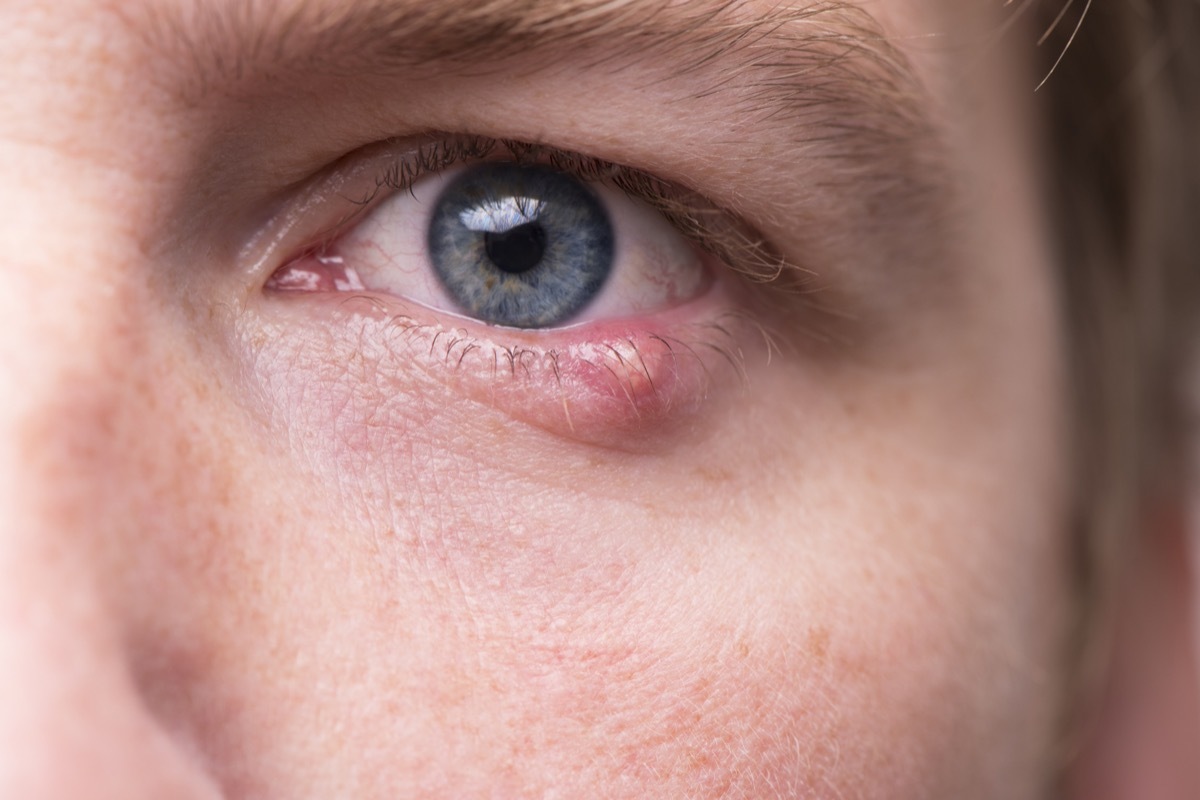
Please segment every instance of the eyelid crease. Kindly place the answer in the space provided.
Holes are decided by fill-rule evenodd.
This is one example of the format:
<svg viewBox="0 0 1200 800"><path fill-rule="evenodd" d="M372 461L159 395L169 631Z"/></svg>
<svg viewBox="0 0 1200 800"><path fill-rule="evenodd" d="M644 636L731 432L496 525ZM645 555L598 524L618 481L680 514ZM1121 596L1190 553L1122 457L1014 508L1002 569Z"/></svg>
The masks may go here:
<svg viewBox="0 0 1200 800"><path fill-rule="evenodd" d="M429 134L421 145L397 156L376 179L376 190L356 204L369 207L383 190L410 192L420 178L439 173L460 163L504 157L521 164L541 163L588 183L605 183L646 204L663 215L678 231L703 250L719 259L736 273L757 284L768 284L782 292L815 295L817 274L812 270L789 261L737 214L721 207L694 191L656 177L642 170L591 156L542 144L461 134Z"/></svg>

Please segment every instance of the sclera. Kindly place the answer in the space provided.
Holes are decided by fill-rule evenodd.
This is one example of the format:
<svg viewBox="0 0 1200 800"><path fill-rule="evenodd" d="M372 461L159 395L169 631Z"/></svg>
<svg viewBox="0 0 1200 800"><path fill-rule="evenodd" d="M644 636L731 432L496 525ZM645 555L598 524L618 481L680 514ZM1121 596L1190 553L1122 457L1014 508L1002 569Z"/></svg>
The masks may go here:
<svg viewBox="0 0 1200 800"><path fill-rule="evenodd" d="M610 215L616 241L615 258L611 274L594 299L565 323L572 324L647 314L674 307L699 296L713 281L703 253L654 208L604 184L589 184ZM461 167L420 179L409 192L399 192L379 203L341 237L328 245L325 251L356 271L368 291L383 292L439 310L461 314L465 312L438 280L427 249L427 232L432 214L442 192L461 173Z"/></svg>

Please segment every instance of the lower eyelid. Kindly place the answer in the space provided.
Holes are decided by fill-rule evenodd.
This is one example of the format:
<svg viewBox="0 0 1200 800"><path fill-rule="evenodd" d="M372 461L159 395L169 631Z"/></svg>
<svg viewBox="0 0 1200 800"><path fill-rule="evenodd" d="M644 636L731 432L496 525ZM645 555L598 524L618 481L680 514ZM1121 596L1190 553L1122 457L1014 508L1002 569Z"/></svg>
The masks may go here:
<svg viewBox="0 0 1200 800"><path fill-rule="evenodd" d="M321 350L259 361L319 366L320 377L305 374L307 369L290 369L286 380L322 381L321 394L332 392L344 395L325 399L324 406L375 421L384 407L408 408L414 391L422 395L424 407L451 413L467 408L500 414L553 435L581 443L628 450L652 449L743 385L747 359L767 352L760 328L717 290L675 312L643 319L592 323L543 333L493 328L375 295L313 295L310 302L292 303L281 297L264 296L264 313L285 316L283 331L297 325L323 327L322 345L305 336L280 345L289 348L318 346ZM329 379L329 366L358 363L366 377ZM344 419L328 423L335 428L346 425Z"/></svg>

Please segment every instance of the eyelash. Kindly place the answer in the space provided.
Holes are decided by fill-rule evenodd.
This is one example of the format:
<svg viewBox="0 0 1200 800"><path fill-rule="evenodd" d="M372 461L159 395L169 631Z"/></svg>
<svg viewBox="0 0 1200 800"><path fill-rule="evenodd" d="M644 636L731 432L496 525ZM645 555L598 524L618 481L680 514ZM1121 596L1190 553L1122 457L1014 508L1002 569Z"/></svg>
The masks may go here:
<svg viewBox="0 0 1200 800"><path fill-rule="evenodd" d="M460 164L501 158L519 163L538 163L545 164L585 182L605 183L648 205L660 213L678 230L701 249L717 258L734 272L753 282L803 290L812 276L811 272L789 265L764 238L739 216L708 201L697 193L655 177L643 171L594 157L545 145L471 135L431 134L424 143L414 150L396 156L375 179L376 189L354 203L361 209L369 208L383 192L411 192L417 181ZM793 277L794 281L782 281L785 276Z"/></svg>

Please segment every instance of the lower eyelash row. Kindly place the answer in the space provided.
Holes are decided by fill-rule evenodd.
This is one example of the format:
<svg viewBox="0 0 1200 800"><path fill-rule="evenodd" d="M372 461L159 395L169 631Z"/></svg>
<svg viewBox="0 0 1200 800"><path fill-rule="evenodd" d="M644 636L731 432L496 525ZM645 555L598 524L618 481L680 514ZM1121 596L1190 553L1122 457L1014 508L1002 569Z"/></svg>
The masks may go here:
<svg viewBox="0 0 1200 800"><path fill-rule="evenodd" d="M345 315L360 321L346 340L346 316L338 324L340 336L377 377L368 390L386 393L374 403L389 403L386 386L396 383L412 387L412 377L402 377L407 369L430 375L429 392L449 391L531 425L574 440L633 450L660 439L718 397L730 397L730 389L748 389L749 362L770 357L776 340L749 311L726 310L702 320L663 325L653 329L615 326L608 330L581 329L577 337L556 335L538 343L539 336L487 329L486 333L448 322L433 322L400 311L382 298L360 295L338 302ZM447 397L432 402L446 408L457 405Z"/></svg>
<svg viewBox="0 0 1200 800"><path fill-rule="evenodd" d="M405 313L387 317L387 327L404 342L393 354L398 358L409 356L399 350L411 351L411 347L418 338L430 359L446 367L478 369L490 367L491 378L534 379L534 371L549 370L561 383L560 360L568 357L591 363L597 369L620 374L615 376L627 384L646 374L645 359L639 349L647 346L645 342L639 344L633 335L606 341L580 343L563 347L545 347L523 343L503 344L474 335L462 327L453 328L437 323L420 321ZM747 355L734 329L749 326L756 330L767 352L778 352L777 338L758 320L747 312L727 311L715 320L692 323L671 334L650 333L643 337L674 359L691 359L703 367L709 379L713 378L711 361L722 363L732 370L742 384L747 382L746 363ZM370 300L360 296L355 300Z"/></svg>

